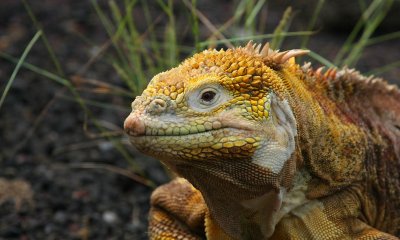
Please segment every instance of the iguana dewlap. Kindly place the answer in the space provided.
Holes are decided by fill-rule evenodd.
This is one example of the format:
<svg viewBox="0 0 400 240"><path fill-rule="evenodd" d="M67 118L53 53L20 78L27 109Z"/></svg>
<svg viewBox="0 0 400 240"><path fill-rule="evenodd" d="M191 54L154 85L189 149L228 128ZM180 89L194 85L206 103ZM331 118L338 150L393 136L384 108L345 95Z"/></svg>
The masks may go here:
<svg viewBox="0 0 400 240"><path fill-rule="evenodd" d="M380 79L364 77L352 69L315 71L307 64L301 67L294 62L294 57L307 52L302 50L293 50L281 52L271 50L267 43L263 48L249 43L246 47L224 50L206 50L186 60L177 67L157 75L152 79L147 88L132 104L133 111L125 121L125 129L132 143L141 151L161 160L166 166L181 177L155 190L152 196L149 229L150 239L397 239L400 234L400 90Z"/></svg>

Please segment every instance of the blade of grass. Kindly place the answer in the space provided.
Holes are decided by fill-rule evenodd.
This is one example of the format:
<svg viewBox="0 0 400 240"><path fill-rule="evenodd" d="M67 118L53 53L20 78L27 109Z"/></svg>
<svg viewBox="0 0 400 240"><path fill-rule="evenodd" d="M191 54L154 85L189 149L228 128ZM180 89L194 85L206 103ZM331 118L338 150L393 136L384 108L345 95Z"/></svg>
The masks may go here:
<svg viewBox="0 0 400 240"><path fill-rule="evenodd" d="M245 17L245 13L249 6L254 3L249 2L249 0L241 0L235 8L234 15L230 18L219 27L217 32L213 32L208 38L207 41L203 41L203 43L207 42L207 45L209 45L221 43L228 43L228 41L225 41L215 40L217 33L223 33L227 30L231 28L231 26L237 25L236 26L232 28L242 28L242 24L240 21L244 16L244 18L248 18L250 17ZM198 44L200 45L200 49L203 49L208 46L202 44ZM256 9L255 13L253 14L260 12ZM251 23L255 26L255 22ZM249 10L250 14L251 14L251 9ZM260 10L261 10L263 6L262 5ZM259 31L262 32L264 31Z"/></svg>
<svg viewBox="0 0 400 240"><path fill-rule="evenodd" d="M331 68L337 68L336 65L331 62L325 58L318 54L312 51L311 50L308 54L308 56L309 56L319 62L323 65L328 67Z"/></svg>
<svg viewBox="0 0 400 240"><path fill-rule="evenodd" d="M206 16L198 10L196 8L196 14L200 21L209 29L211 33L215 33L217 37L221 40L227 40L227 38L220 32L218 30ZM190 2L187 0L182 0L185 5L190 9L192 9L192 7L191 2ZM235 47L229 42L231 41L222 41L222 43L226 44L227 47L231 48ZM210 43L213 41L209 41Z"/></svg>
<svg viewBox="0 0 400 240"><path fill-rule="evenodd" d="M101 8L96 0L91 0L92 6L94 7L95 11L99 18L109 37L110 35L110 38L113 34L114 29L112 24L111 22L105 14Z"/></svg>
<svg viewBox="0 0 400 240"><path fill-rule="evenodd" d="M27 46L24 50L15 67L6 85L1 97L0 102L0 110L8 93L13 83L18 72L26 58L28 54L34 45L41 35L43 33L39 29L30 41Z"/></svg>
<svg viewBox="0 0 400 240"><path fill-rule="evenodd" d="M165 52L165 59L167 59L167 64L168 68L175 66L177 63L177 54L178 50L176 40L176 31L174 22L169 22L166 27L165 38L166 39L164 48Z"/></svg>
<svg viewBox="0 0 400 240"><path fill-rule="evenodd" d="M278 25L273 32L274 36L272 39L271 44L270 44L272 49L279 49L285 37L285 36L281 34L284 33L289 29L291 23L292 15L292 8L290 7L288 7L285 11Z"/></svg>
<svg viewBox="0 0 400 240"><path fill-rule="evenodd" d="M233 17L235 20L239 20L243 15L246 9L247 0L241 0L237 6L234 13Z"/></svg>
<svg viewBox="0 0 400 240"><path fill-rule="evenodd" d="M311 19L308 25L307 30L308 31L312 31L314 28L317 21L318 17L325 2L325 0L319 0L315 8ZM309 40L309 35L305 36L304 36L301 43L300 48L306 48L307 45Z"/></svg>
<svg viewBox="0 0 400 240"><path fill-rule="evenodd" d="M92 42L88 42L88 44L90 44L92 48L95 48L95 53L90 55L92 56L90 58L84 65L82 65L76 73L78 75L83 75L89 68L93 63L101 59L102 59L103 56L105 51L108 49L111 44L111 43L108 39L106 42L100 45L100 47L97 46L93 43Z"/></svg>
<svg viewBox="0 0 400 240"><path fill-rule="evenodd" d="M255 25L256 21L255 20L256 18L263 6L266 2L266 0L259 0L252 9L250 13L246 19L245 23L245 27L255 29Z"/></svg>
<svg viewBox="0 0 400 240"><path fill-rule="evenodd" d="M233 25L234 25L237 20L235 17L232 17L229 19L218 28L218 32L224 33L227 30ZM208 38L208 40L213 39L217 38L216 37L216 33L211 33L211 34Z"/></svg>
<svg viewBox="0 0 400 240"><path fill-rule="evenodd" d="M367 8L367 4L366 4L365 0L358 0L358 2L361 12L365 12Z"/></svg>
<svg viewBox="0 0 400 240"><path fill-rule="evenodd" d="M124 113L127 113L127 115L130 111L130 109L126 107L117 105L115 104L110 104L98 101L91 100L87 99L83 99L83 100L87 106L88 105L98 107L103 109L107 109ZM71 101L77 102L76 98L67 96L62 96L62 94L59 98Z"/></svg>
<svg viewBox="0 0 400 240"><path fill-rule="evenodd" d="M129 71L133 74L131 76L136 82L137 90L136 95L143 90L147 83L147 79L143 70L142 58L148 66L152 65L152 60L149 54L147 54L146 49L140 36L139 32L136 27L135 22L133 18L133 9L135 5L136 1L129 0L125 0L125 8L127 21L128 31L127 39L125 40L126 46L127 44L129 50L129 54L128 59L132 58L131 67L133 71Z"/></svg>
<svg viewBox="0 0 400 240"><path fill-rule="evenodd" d="M84 84L89 85L89 89L93 92L97 92L103 94L110 94L118 96L127 97L132 98L132 94L124 88L102 81L95 79L93 79L85 78L79 75L73 75L72 77L71 75L71 80L74 84L79 86L76 88L79 90L83 89L78 85L83 85Z"/></svg>
<svg viewBox="0 0 400 240"><path fill-rule="evenodd" d="M400 67L400 61L396 61L396 62L391 63L379 68L376 68L364 74L367 75L378 75L391 70L395 68Z"/></svg>
<svg viewBox="0 0 400 240"><path fill-rule="evenodd" d="M374 15L367 21L363 32L359 40L351 50L349 53L348 57L343 61L342 66L346 65L351 67L355 66L355 65L361 56L362 53L370 38L380 24L386 16L392 5L393 1L394 0L385 0L387 1L382 1L380 7Z"/></svg>
<svg viewBox="0 0 400 240"><path fill-rule="evenodd" d="M262 8L259 14L259 16L257 20L258 24L258 28L257 29L258 33L262 33L266 32L268 20L269 11L268 10L268 6L269 2L268 2L264 5L266 6Z"/></svg>
<svg viewBox="0 0 400 240"><path fill-rule="evenodd" d="M246 23L246 21L251 13L255 6L255 4L256 0L245 0L246 4L245 5L244 19ZM254 35L255 33L255 24L252 24L245 28L246 33L244 34L249 34ZM242 25L238 27L241 27L244 25L242 23L239 24Z"/></svg>
<svg viewBox="0 0 400 240"><path fill-rule="evenodd" d="M65 76L60 63L53 50L53 49L50 44L44 31L33 12L30 6L26 0L22 0L24 6L29 16L33 22L36 29L42 33L42 39L49 54L51 59L55 66L57 71L61 76Z"/></svg>
<svg viewBox="0 0 400 240"><path fill-rule="evenodd" d="M152 76L161 71L165 69L165 66L163 66L161 47L158 40L156 36L155 25L161 21L163 16L162 14L155 18L151 16L147 0L141 0L141 3L143 7L143 10L146 22L148 26L147 30L142 34L140 38L143 39L142 42L145 42L143 38L147 35L149 35L149 43L152 54L152 56L155 60L151 62L153 64L148 64L149 69L148 70L149 74ZM154 63L158 63L157 65Z"/></svg>
<svg viewBox="0 0 400 240"><path fill-rule="evenodd" d="M191 13L192 31L194 39L195 47L195 48L198 53L201 49L199 44L200 40L200 34L199 29L198 18L196 14L196 10L197 0L192 0L191 5Z"/></svg>
<svg viewBox="0 0 400 240"><path fill-rule="evenodd" d="M26 62L22 62L21 65L23 67L38 74L56 82L67 87L72 87L70 82L64 78L57 75L53 73ZM0 53L0 57L1 57L9 61L15 63L17 63L21 60L16 58L15 58L5 53L1 52Z"/></svg>
<svg viewBox="0 0 400 240"><path fill-rule="evenodd" d="M366 44L367 46L379 43L386 41L392 40L398 38L400 38L400 31L396 31L398 32L393 32L388 34L382 35L374 38L370 38Z"/></svg>
<svg viewBox="0 0 400 240"><path fill-rule="evenodd" d="M230 18L218 28L216 32L211 32L211 35L208 37L207 42L208 40L208 45L214 44L216 38L218 33L223 33L233 25L235 24L239 25L238 22L242 17L245 11L245 7L246 1L240 1L238 5L239 6L237 6L233 16ZM200 41L199 43L199 48L200 48L197 52L207 47L206 45L202 45ZM193 55L196 52L190 51Z"/></svg>
<svg viewBox="0 0 400 240"><path fill-rule="evenodd" d="M334 64L338 65L342 62L344 57L351 49L352 45L361 29L365 25L366 19L369 19L370 17L379 6L381 0L374 0L369 6L362 14L362 15L347 38L345 42L342 47L337 54L334 60Z"/></svg>
<svg viewBox="0 0 400 240"><path fill-rule="evenodd" d="M169 21L166 27L165 34L165 39L166 39L164 47L165 53L166 54L165 59L167 59L168 68L176 65L178 60L177 57L178 50L177 46L176 29L175 22L175 18L173 12L173 7L174 5L172 0L168 0L168 4L164 10L168 16ZM159 0L158 2L162 2L163 1Z"/></svg>
<svg viewBox="0 0 400 240"><path fill-rule="evenodd" d="M84 163L70 164L69 166L72 168L93 169L105 170L124 176L129 178L136 182L140 183L144 185L153 189L157 186L150 180L136 174L135 173L128 170L111 165L107 164L102 164L96 163L86 162Z"/></svg>
<svg viewBox="0 0 400 240"><path fill-rule="evenodd" d="M236 28L240 28L240 21L245 14L247 2L247 0L240 0L242 1L238 1L238 3L236 7L232 17L229 19L223 24L218 28L218 32L212 32L210 36L209 35L208 40L214 39L217 37L217 33L223 33L233 25L237 25Z"/></svg>
<svg viewBox="0 0 400 240"><path fill-rule="evenodd" d="M217 44L229 42L231 43L240 42L245 42L251 40L267 39L271 39L277 36L291 37L295 37L314 34L316 32L310 31L299 31L297 32L284 32L277 34L267 34L255 35L251 36L237 37L221 40L214 40L212 43L216 43ZM211 41L204 41L199 43L202 48L206 46L212 42Z"/></svg>

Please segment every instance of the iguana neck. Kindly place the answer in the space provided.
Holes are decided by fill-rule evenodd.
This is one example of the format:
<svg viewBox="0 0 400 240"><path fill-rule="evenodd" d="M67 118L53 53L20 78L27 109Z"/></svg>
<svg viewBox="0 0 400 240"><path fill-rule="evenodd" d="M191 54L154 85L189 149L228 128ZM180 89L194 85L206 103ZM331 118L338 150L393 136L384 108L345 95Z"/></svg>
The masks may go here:
<svg viewBox="0 0 400 240"><path fill-rule="evenodd" d="M288 93L287 97L289 101L296 118L298 130L297 147L298 151L300 152L297 165L298 168L303 164L309 166L310 171L314 178L313 182L315 190L310 196L317 198L327 195L350 184L355 181L360 179L363 168L363 161L367 147L366 137L364 132L358 127L351 117L342 113L335 102L323 94L327 91L321 91L322 85L312 76L307 75L298 67L283 69L280 73L286 87Z"/></svg>

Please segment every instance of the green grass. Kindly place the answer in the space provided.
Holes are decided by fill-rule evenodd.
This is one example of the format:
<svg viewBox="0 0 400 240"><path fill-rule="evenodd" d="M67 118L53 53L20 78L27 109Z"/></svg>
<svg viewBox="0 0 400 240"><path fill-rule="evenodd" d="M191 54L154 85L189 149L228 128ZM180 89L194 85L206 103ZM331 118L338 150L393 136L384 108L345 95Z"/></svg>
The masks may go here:
<svg viewBox="0 0 400 240"><path fill-rule="evenodd" d="M83 79L93 87L92 91L97 93L123 97L127 103L125 111L129 113L128 102L143 91L151 77L160 72L175 66L185 57L207 48L218 47L230 47L244 44L251 39L261 43L269 41L273 48L280 48L288 40L296 40L301 48L306 49L311 38L319 32L315 28L320 15L328 9L324 9L325 0L319 0L313 8L313 14L306 28L302 30L291 30L291 24L296 17L297 9L293 9L289 6L282 14L281 20L272 33L265 33L265 20L268 15L268 0L242 0L234 1L234 5L231 15L226 22L216 24L196 7L201 1L193 0L184 0L180 2L169 0L156 0L157 16L152 9L148 0L127 0L119 1L113 0L107 1L108 5L101 5L95 0L90 0L94 11L108 36L108 41L101 45L98 55L88 60L88 66L96 62L101 58L108 62L113 68L125 85L125 90L107 83ZM137 160L127 149L122 131L116 133L103 126L100 119L92 114L90 107L98 107L106 109L119 109L124 112L124 107L91 99L85 99L81 96L84 89L76 87L64 74L62 62L56 55L46 36L46 29L41 26L30 6L28 0L22 0L27 12L38 33L33 37L21 56L17 58L0 52L0 56L16 64L15 69L3 91L0 101L0 109L11 89L13 82L20 68L24 68L52 81L56 82L69 91L71 95L64 98L78 103L82 107L86 121L83 128L87 129L88 122L92 123L98 131L100 137L112 142L115 148L130 165L133 172L143 177L143 170L139 165ZM356 66L366 48L373 45L400 38L400 31L380 36L373 36L393 4L393 0L382 1L378 0L367 1L358 0L362 14L337 55L334 59L328 59L311 50L309 56L317 62L330 67ZM24 60L33 46L40 38L43 42L55 68L55 72L30 64ZM372 70L368 73L378 74L400 66L400 62L395 62ZM142 11L146 28L142 30L138 26L133 14L138 8ZM179 24L174 12L186 10L186 25ZM98 47L89 36L82 36L83 41ZM245 29L244 35L234 29Z"/></svg>
<svg viewBox="0 0 400 240"><path fill-rule="evenodd" d="M0 110L10 89L14 81L17 74L25 60L28 54L41 35L43 33L39 30L33 37L23 52L21 56L16 63L16 64L15 68L6 85L0 99Z"/></svg>
<svg viewBox="0 0 400 240"><path fill-rule="evenodd" d="M342 66L346 65L351 67L355 66L372 35L378 27L383 20L393 4L393 0L388 0L384 1L378 0L374 0L369 6L363 13L341 50L338 54L335 59L335 64ZM357 33L362 35L356 40ZM343 57L346 55L347 53L347 57Z"/></svg>

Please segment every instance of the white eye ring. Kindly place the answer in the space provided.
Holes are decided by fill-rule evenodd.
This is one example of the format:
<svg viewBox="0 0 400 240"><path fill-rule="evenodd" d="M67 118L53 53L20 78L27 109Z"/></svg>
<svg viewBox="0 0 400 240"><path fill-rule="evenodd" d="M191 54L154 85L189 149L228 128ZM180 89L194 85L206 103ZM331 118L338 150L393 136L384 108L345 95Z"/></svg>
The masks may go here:
<svg viewBox="0 0 400 240"><path fill-rule="evenodd" d="M201 112L205 112L209 111L215 107L227 101L232 98L225 88L219 85L210 85L200 88L196 89L192 92L188 94L188 104L193 110Z"/></svg>

